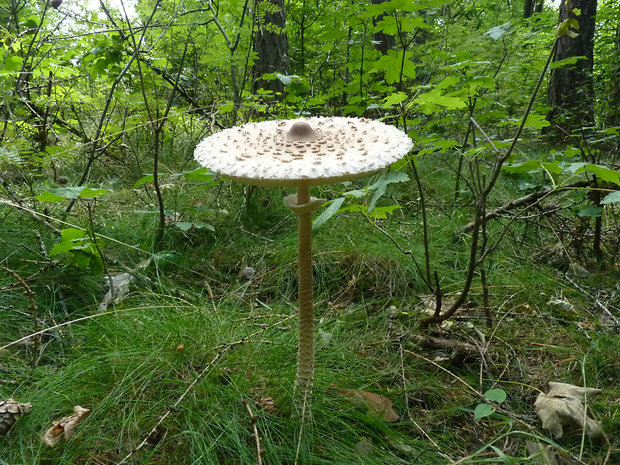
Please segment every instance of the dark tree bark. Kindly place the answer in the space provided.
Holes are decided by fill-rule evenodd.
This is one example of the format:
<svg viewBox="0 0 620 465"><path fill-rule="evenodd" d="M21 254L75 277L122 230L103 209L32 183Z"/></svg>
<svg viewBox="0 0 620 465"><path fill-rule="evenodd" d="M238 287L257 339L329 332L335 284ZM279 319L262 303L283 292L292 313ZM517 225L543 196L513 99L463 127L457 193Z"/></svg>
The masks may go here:
<svg viewBox="0 0 620 465"><path fill-rule="evenodd" d="M253 91L261 88L278 92L283 91L284 86L280 80L261 80L261 76L266 73L275 73L288 74L289 59L288 54L288 42L286 32L285 6L283 0L254 0L255 23L254 44L254 50L258 54L253 69L254 80Z"/></svg>
<svg viewBox="0 0 620 465"><path fill-rule="evenodd" d="M534 13L538 13L542 12L544 0L524 0L523 15L524 18L530 18Z"/></svg>
<svg viewBox="0 0 620 465"><path fill-rule="evenodd" d="M610 79L609 86L609 104L610 112L606 122L608 125L613 126L620 125L620 24L616 25L615 44L615 66L612 79Z"/></svg>
<svg viewBox="0 0 620 465"><path fill-rule="evenodd" d="M375 45L376 49L382 53L382 55L386 55L388 50L394 49L395 45L395 37L386 33L382 31L374 32L374 37ZM373 19L374 26L386 15L383 14ZM384 3L389 0L372 0L372 4L380 4Z"/></svg>
<svg viewBox="0 0 620 465"><path fill-rule="evenodd" d="M539 13L542 12L544 4L544 0L539 0L536 3L535 7L534 5L534 11L535 13Z"/></svg>
<svg viewBox="0 0 620 465"><path fill-rule="evenodd" d="M551 71L548 93L548 103L551 109L547 116L548 120L565 134L593 124L594 116L593 59L595 22L596 16L597 0L562 0L560 7L559 18L560 23L570 18L576 19L579 23L578 35L572 38L570 34L565 34L558 39L554 62L573 57L585 56L581 59L575 63L556 68ZM575 15L576 9L580 10L580 16Z"/></svg>

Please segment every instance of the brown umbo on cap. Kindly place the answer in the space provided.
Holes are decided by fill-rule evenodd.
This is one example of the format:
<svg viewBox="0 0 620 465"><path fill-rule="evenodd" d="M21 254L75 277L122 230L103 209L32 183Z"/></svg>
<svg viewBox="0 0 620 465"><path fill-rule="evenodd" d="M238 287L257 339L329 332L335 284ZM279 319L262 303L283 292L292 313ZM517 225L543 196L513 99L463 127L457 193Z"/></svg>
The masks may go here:
<svg viewBox="0 0 620 465"><path fill-rule="evenodd" d="M210 136L197 145L195 159L202 165L217 173L244 183L265 186L276 186L319 185L355 179L377 171L398 160L412 148L413 143L407 135L395 127L376 121L363 118L329 117L313 117L291 120L281 120L252 123L227 129Z"/></svg>

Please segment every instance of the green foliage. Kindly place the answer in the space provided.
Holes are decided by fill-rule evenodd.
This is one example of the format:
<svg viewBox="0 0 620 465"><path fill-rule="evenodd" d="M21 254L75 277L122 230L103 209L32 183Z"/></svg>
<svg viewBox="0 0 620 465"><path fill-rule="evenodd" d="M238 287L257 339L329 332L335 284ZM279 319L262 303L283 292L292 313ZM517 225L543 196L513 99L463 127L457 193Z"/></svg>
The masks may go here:
<svg viewBox="0 0 620 465"><path fill-rule="evenodd" d="M49 188L42 194L35 196L36 199L43 202L54 202L54 203L69 199L94 199L110 192L106 189L94 189L87 186L75 186L77 187L53 188Z"/></svg>
<svg viewBox="0 0 620 465"><path fill-rule="evenodd" d="M66 255L64 261L67 265L76 267L81 270L88 271L99 275L103 270L103 263L97 247L92 241L86 232L80 229L73 228L61 229L61 240L55 244L49 253L50 256L61 255Z"/></svg>
<svg viewBox="0 0 620 465"><path fill-rule="evenodd" d="M525 195L586 180L592 187L555 192L534 204L506 212L485 225L488 243L505 238L485 263L495 327L488 331L482 318L483 284L475 275L470 304L441 336L455 342L477 340L488 349L484 376L481 382L479 364L417 343L429 335L418 328L426 291L416 260L424 256L422 206L428 223L431 264L446 296L458 295L467 268L469 231L458 235L471 219L472 193L491 173L495 148L507 149L556 34L577 35L576 19L557 25L557 11L547 2L544 11L524 20L519 2L449 2L438 0L392 0L380 3L287 1L285 29L264 22L279 10L277 2L169 2L137 2L136 17L93 9L64 20L65 10L48 9L42 22L43 2L7 2L2 13L0 73L0 264L22 276L33 290L41 329L64 324L43 334L38 354L29 340L0 350L0 398L13 396L36 406L0 444L6 463L117 463L139 443L172 404L191 386L190 393L169 415L156 436L135 457L136 463L256 463L255 424L262 442L265 463L316 463L437 464L449 461L527 463L523 437L511 434L511 418L532 418L531 401L547 381L587 382L613 394L618 373L615 332L588 296L614 310L617 279L618 169L617 40L618 2L598 0L594 68L597 127L570 136L570 147L548 146L544 85L525 124L526 129L488 200L487 213ZM315 187L328 202L314 220L318 350L316 400L311 423L303 428L290 416L296 340L290 315L296 296L295 221L282 204L278 189L244 189L195 164L192 155L197 141L220 128L249 121L344 113L378 119L406 130L415 139L415 155L372 178L341 185ZM0 348L34 331L29 304L11 275L0 271ZM70 443L48 451L39 446L40 432L78 403L94 410ZM330 385L379 393L392 400L401 422L385 425L331 390ZM259 22L286 42L287 64L258 77L253 66L260 58L253 43ZM109 276L101 277L104 263L111 278L130 269L135 279L129 299L98 314ZM586 443L583 451L567 442L570 453L588 463L603 462L606 451ZM619 428L613 408L606 401L593 405L609 432ZM564 312L547 305L553 294L574 302L575 311ZM578 264L587 270L576 288L562 276ZM593 363L582 372L564 362L587 352ZM596 257L588 244L601 226L602 255ZM161 123L158 165L154 167L154 128ZM271 397L280 410L272 414L254 403ZM502 385L481 395L462 384L463 379L472 386ZM161 251L153 251L153 237L163 222ZM568 69L583 57L571 57L550 66ZM410 178L414 167L421 172L422 193ZM257 417L253 421L240 399L246 399ZM257 86L256 82L278 84L278 91Z"/></svg>
<svg viewBox="0 0 620 465"><path fill-rule="evenodd" d="M484 402L477 405L474 410L474 419L477 420L489 417L495 413L497 409L492 405ZM490 389L484 393L484 398L489 401L499 404L503 403L506 400L507 396L506 392L502 389L496 389Z"/></svg>

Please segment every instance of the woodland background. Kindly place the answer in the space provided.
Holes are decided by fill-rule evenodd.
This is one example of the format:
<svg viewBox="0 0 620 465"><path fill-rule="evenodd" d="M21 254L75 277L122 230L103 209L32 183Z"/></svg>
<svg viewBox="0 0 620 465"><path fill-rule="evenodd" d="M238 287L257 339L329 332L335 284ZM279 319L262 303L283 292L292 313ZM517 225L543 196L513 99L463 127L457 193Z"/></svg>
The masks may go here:
<svg viewBox="0 0 620 465"><path fill-rule="evenodd" d="M610 464L620 462L619 324L620 312L620 6L616 0L509 1L384 0L362 1L259 0L107 2L0 0L0 401L10 398L33 406L0 441L0 463L144 463L347 463L481 463ZM317 369L311 422L300 422L290 414L295 362L296 226L277 189L245 187L215 175L192 161L195 144L213 132L245 122L299 117L306 115L367 117L400 127L416 142L405 160L366 180L317 188L318 195L331 200L314 219L317 337ZM541 427L532 405L550 381L602 389L596 398L587 398L587 409L607 433L604 439L591 440L578 429L558 440ZM53 448L41 445L41 434L77 404L92 410L70 440ZM389 402L398 418L377 414Z"/></svg>

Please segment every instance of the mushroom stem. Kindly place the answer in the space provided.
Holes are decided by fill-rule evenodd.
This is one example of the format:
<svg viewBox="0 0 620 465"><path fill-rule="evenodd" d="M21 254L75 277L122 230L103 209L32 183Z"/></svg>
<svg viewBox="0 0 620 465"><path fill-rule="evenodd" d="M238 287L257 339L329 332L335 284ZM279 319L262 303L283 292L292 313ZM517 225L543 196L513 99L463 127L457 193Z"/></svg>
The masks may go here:
<svg viewBox="0 0 620 465"><path fill-rule="evenodd" d="M299 324L298 361L295 389L300 401L304 403L309 400L312 391L314 367L314 341L313 288L312 255L312 211L299 212L298 219L298 289L299 311ZM308 205L311 200L309 185L299 185L297 193L297 206Z"/></svg>
<svg viewBox="0 0 620 465"><path fill-rule="evenodd" d="M305 403L309 401L312 391L314 366L313 289L312 248L312 213L323 204L326 200L310 197L310 185L304 183L297 186L297 195L290 195L284 198L285 205L298 217L298 289L299 311L299 333L297 371L295 386L295 395L298 406L302 412Z"/></svg>

